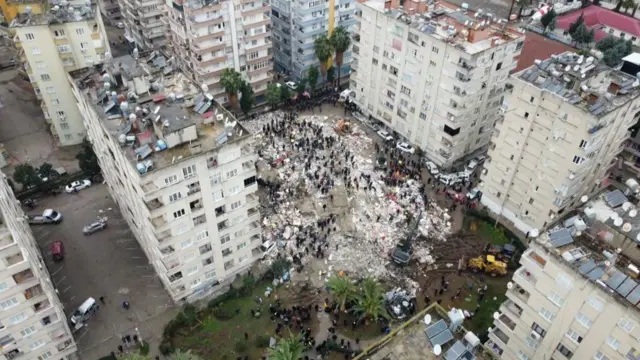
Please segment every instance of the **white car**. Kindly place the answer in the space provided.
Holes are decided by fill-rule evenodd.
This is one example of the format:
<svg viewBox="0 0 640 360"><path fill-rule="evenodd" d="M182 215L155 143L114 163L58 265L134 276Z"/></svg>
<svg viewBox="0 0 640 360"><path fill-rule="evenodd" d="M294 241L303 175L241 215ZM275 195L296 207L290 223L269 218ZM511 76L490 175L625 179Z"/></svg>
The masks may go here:
<svg viewBox="0 0 640 360"><path fill-rule="evenodd" d="M289 81L284 84L290 89L295 91L297 87L297 84L296 83L292 81Z"/></svg>
<svg viewBox="0 0 640 360"><path fill-rule="evenodd" d="M122 22L117 23L117 28L122 29L124 29L125 26L124 25Z"/></svg>
<svg viewBox="0 0 640 360"><path fill-rule="evenodd" d="M470 200L474 200L482 195L482 193L478 188L474 188L467 192L466 197Z"/></svg>
<svg viewBox="0 0 640 360"><path fill-rule="evenodd" d="M473 172L477 167L478 166L478 162L475 160L470 160L466 167L469 172Z"/></svg>
<svg viewBox="0 0 640 360"><path fill-rule="evenodd" d="M266 258L269 254L277 249L276 242L272 242L268 240L267 240L259 247L262 251L261 257L262 259Z"/></svg>
<svg viewBox="0 0 640 360"><path fill-rule="evenodd" d="M430 161L426 161L425 164L425 165L427 169L431 175L435 176L439 174L439 170L436 164Z"/></svg>
<svg viewBox="0 0 640 360"><path fill-rule="evenodd" d="M476 157L475 160L478 164L481 164L485 162L487 157L484 155L480 155Z"/></svg>
<svg viewBox="0 0 640 360"><path fill-rule="evenodd" d="M91 186L91 182L92 181L84 179L86 180L77 181L73 182L68 185L67 185L65 189L67 193L70 193L77 192L83 189L87 188Z"/></svg>
<svg viewBox="0 0 640 360"><path fill-rule="evenodd" d="M387 131L383 130L378 130L377 133L383 140L388 141L392 141L394 140L393 136L390 135Z"/></svg>
<svg viewBox="0 0 640 360"><path fill-rule="evenodd" d="M412 146L405 142L399 142L398 144L397 142L396 148L404 152L412 154L415 153L415 148L412 147Z"/></svg>

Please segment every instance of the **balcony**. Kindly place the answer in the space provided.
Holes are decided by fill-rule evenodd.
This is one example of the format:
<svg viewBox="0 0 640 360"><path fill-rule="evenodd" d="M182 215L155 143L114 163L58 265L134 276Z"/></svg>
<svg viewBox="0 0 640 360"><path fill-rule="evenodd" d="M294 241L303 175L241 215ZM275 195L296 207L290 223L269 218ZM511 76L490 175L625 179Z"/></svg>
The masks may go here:
<svg viewBox="0 0 640 360"><path fill-rule="evenodd" d="M157 228L161 227L167 224L167 222L164 217L163 214L152 219L151 222L154 227Z"/></svg>
<svg viewBox="0 0 640 360"><path fill-rule="evenodd" d="M175 250L173 246L171 244L170 246L160 249L161 254L166 255L164 256L169 255L175 252Z"/></svg>
<svg viewBox="0 0 640 360"><path fill-rule="evenodd" d="M509 313L513 315L513 317L518 318L522 315L523 311L523 309L510 299L506 299L500 307L500 311L504 313Z"/></svg>
<svg viewBox="0 0 640 360"><path fill-rule="evenodd" d="M21 357L25 353L18 349L15 349L4 354L7 360L15 359Z"/></svg>
<svg viewBox="0 0 640 360"><path fill-rule="evenodd" d="M188 189L187 196L191 196L192 195L200 192L201 190L199 182L196 182L189 185L188 184Z"/></svg>
<svg viewBox="0 0 640 360"><path fill-rule="evenodd" d="M516 275L520 278L524 280L528 283L535 287L537 280L535 276L530 271L523 267L522 267L516 271Z"/></svg>
<svg viewBox="0 0 640 360"><path fill-rule="evenodd" d="M204 245L199 247L200 256L206 253L211 251L212 249L212 248L211 244L208 243Z"/></svg>
<svg viewBox="0 0 640 360"><path fill-rule="evenodd" d="M353 37L354 42L359 43L360 41L360 34L355 33L354 32Z"/></svg>
<svg viewBox="0 0 640 360"><path fill-rule="evenodd" d="M255 215L258 215L259 213L259 212L257 208L249 208L247 212L247 216L250 218Z"/></svg>
<svg viewBox="0 0 640 360"><path fill-rule="evenodd" d="M206 222L206 215L204 214L192 219L195 227L196 226L202 224Z"/></svg>
<svg viewBox="0 0 640 360"><path fill-rule="evenodd" d="M51 307L51 304L49 300L47 299L48 300L44 300L33 305L33 308L36 313L47 309Z"/></svg>
<svg viewBox="0 0 640 360"><path fill-rule="evenodd" d="M14 281L18 284L24 283L34 278L36 278L35 277L31 269L27 269L25 270L20 272L13 275L13 277Z"/></svg>
<svg viewBox="0 0 640 360"><path fill-rule="evenodd" d="M23 257L22 253L18 253L11 256L6 257L5 259L8 267L21 263L24 261L24 257Z"/></svg>
<svg viewBox="0 0 640 360"><path fill-rule="evenodd" d="M146 203L147 208L151 211L159 208L165 205L157 198L155 199L153 199L147 202Z"/></svg>
<svg viewBox="0 0 640 360"><path fill-rule="evenodd" d="M249 240L250 240L251 243L258 241L262 240L261 239L261 235L259 234L255 234L251 236Z"/></svg>
<svg viewBox="0 0 640 360"><path fill-rule="evenodd" d="M166 230L161 232L156 236L156 237L159 242L161 242L170 237L171 237L171 233L170 230Z"/></svg>
<svg viewBox="0 0 640 360"><path fill-rule="evenodd" d="M44 292L41 286L41 285L38 284L26 290L25 290L24 294L26 299L30 299L36 296L43 294Z"/></svg>
<svg viewBox="0 0 640 360"><path fill-rule="evenodd" d="M498 321L504 325L509 329L512 331L515 329L516 325L516 323L512 320L505 314L503 313L498 317Z"/></svg>
<svg viewBox="0 0 640 360"><path fill-rule="evenodd" d="M255 165L254 161L246 161L242 163L242 168L245 170L250 170L255 169Z"/></svg>
<svg viewBox="0 0 640 360"><path fill-rule="evenodd" d="M226 209L225 205L222 205L214 210L216 218L222 216L226 214Z"/></svg>
<svg viewBox="0 0 640 360"><path fill-rule="evenodd" d="M467 70L471 70L475 68L476 66L469 63L462 59L458 59L460 60L456 63L454 64L461 68Z"/></svg>
<svg viewBox="0 0 640 360"><path fill-rule="evenodd" d="M218 222L217 227L218 231L222 231L228 228L229 228L229 221L227 220L224 221L219 223Z"/></svg>
<svg viewBox="0 0 640 360"><path fill-rule="evenodd" d="M509 340L509 338L504 332L497 328L494 328L490 333L489 331L489 336L491 339L493 334L493 337L498 339L499 343L501 342L502 344L507 345Z"/></svg>
<svg viewBox="0 0 640 360"><path fill-rule="evenodd" d="M203 204L201 199L199 199L189 203L190 208L191 212L195 212L199 210L203 209Z"/></svg>
<svg viewBox="0 0 640 360"><path fill-rule="evenodd" d="M531 294L517 284L515 284L513 288L507 290L506 294L509 299L510 300L515 304L519 303L517 302L522 302L522 305L527 305ZM518 305L519 308L522 308L522 306Z"/></svg>
<svg viewBox="0 0 640 360"><path fill-rule="evenodd" d="M180 271L176 273L175 273L168 278L171 283L172 281L172 283L183 278L182 272Z"/></svg>

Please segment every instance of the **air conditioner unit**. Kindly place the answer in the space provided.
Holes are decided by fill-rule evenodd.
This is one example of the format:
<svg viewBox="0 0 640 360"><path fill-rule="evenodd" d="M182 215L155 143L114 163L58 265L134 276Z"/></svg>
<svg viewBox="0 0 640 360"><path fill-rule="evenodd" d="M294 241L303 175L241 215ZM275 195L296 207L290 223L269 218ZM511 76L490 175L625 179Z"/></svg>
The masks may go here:
<svg viewBox="0 0 640 360"><path fill-rule="evenodd" d="M536 331L532 331L531 333L531 337L534 339L539 341L541 338L540 333L539 335Z"/></svg>

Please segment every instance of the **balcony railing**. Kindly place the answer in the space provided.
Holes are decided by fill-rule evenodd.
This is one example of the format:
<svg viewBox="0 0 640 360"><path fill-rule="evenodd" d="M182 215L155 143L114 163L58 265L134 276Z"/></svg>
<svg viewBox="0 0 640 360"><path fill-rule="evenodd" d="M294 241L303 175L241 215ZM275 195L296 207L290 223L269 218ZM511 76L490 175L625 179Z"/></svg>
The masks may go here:
<svg viewBox="0 0 640 360"><path fill-rule="evenodd" d="M27 269L13 275L13 278L17 284L24 283L35 277L31 269Z"/></svg>

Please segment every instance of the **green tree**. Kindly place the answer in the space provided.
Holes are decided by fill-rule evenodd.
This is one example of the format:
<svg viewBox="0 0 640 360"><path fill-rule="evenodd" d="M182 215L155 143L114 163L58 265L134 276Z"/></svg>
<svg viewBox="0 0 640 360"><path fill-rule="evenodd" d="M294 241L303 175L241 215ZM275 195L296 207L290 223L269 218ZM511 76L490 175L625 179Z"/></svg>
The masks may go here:
<svg viewBox="0 0 640 360"><path fill-rule="evenodd" d="M247 295L251 293L255 288L257 283L256 278L250 275L244 275L242 278L242 287L241 289L243 293Z"/></svg>
<svg viewBox="0 0 640 360"><path fill-rule="evenodd" d="M286 86L281 86L280 91L280 95L282 103L283 102L289 101L291 98L292 97L290 89Z"/></svg>
<svg viewBox="0 0 640 360"><path fill-rule="evenodd" d="M330 41L327 37L322 36L315 39L314 44L314 52L320 63L321 71L324 78L327 74L328 68L328 60L331 58L333 51L332 45Z"/></svg>
<svg viewBox="0 0 640 360"><path fill-rule="evenodd" d="M337 26L332 33L330 39L331 44L335 52L336 66L338 74L337 81L338 88L340 85L340 79L341 67L343 63L343 58L344 54L347 50L351 44L351 38L349 33L343 26Z"/></svg>
<svg viewBox="0 0 640 360"><path fill-rule="evenodd" d="M227 94L231 106L235 108L237 105L237 99L238 93L242 87L243 81L240 74L235 69L231 68L226 68L223 72L220 79L220 84L225 90Z"/></svg>
<svg viewBox="0 0 640 360"><path fill-rule="evenodd" d="M573 35L580 26L584 24L584 18L583 13L581 13L575 22L571 23L567 32L571 35Z"/></svg>
<svg viewBox="0 0 640 360"><path fill-rule="evenodd" d="M240 107L242 111L247 116L252 109L255 103L255 96L253 90L251 86L248 82L243 81L242 85L240 89L241 95L240 103Z"/></svg>
<svg viewBox="0 0 640 360"><path fill-rule="evenodd" d="M169 356L169 360L204 360L199 356L192 353L191 354L191 350L185 351L187 352L178 349L178 350Z"/></svg>
<svg viewBox="0 0 640 360"><path fill-rule="evenodd" d="M280 86L277 86L280 84L269 84L267 87L265 95L267 103L271 106L274 107L280 102L281 94Z"/></svg>
<svg viewBox="0 0 640 360"><path fill-rule="evenodd" d="M38 175L37 171L32 165L24 163L26 164L20 164L16 166L13 176L14 180L22 185L24 189L30 188L39 185L42 181Z"/></svg>
<svg viewBox="0 0 640 360"><path fill-rule="evenodd" d="M593 42L595 33L593 29L589 30L585 24L581 24L576 28L574 32L570 34L571 37L574 43L582 45L587 45Z"/></svg>
<svg viewBox="0 0 640 360"><path fill-rule="evenodd" d="M384 304L384 292L380 283L371 278L365 278L361 285L361 292L358 297L354 310L360 319L367 321L376 321L380 316L387 318L388 316Z"/></svg>
<svg viewBox="0 0 640 360"><path fill-rule="evenodd" d="M100 173L100 168L97 157L89 140L86 137L81 144L81 150L75 157L78 161L80 169L86 174L91 175Z"/></svg>
<svg viewBox="0 0 640 360"><path fill-rule="evenodd" d="M556 21L557 13L552 9L542 16L540 20L541 24L543 27L543 32L545 33L548 31L552 31L555 29L556 25Z"/></svg>
<svg viewBox="0 0 640 360"><path fill-rule="evenodd" d="M54 170L53 166L49 163L43 163L39 168L38 166L37 172L40 178L44 180L45 178L48 180L53 180L59 177L59 176L58 172Z"/></svg>
<svg viewBox="0 0 640 360"><path fill-rule="evenodd" d="M289 261L285 258L277 258L271 265L269 269L270 276L274 279L278 279L287 271L291 268L291 262Z"/></svg>
<svg viewBox="0 0 640 360"><path fill-rule="evenodd" d="M312 65L309 69L307 73L307 77L309 86L311 91L314 92L317 85L319 76L319 72L317 67Z"/></svg>
<svg viewBox="0 0 640 360"><path fill-rule="evenodd" d="M295 90L298 95L298 96L302 96L302 95L306 90L307 79L302 78L299 81L296 85L296 89Z"/></svg>
<svg viewBox="0 0 640 360"><path fill-rule="evenodd" d="M275 348L270 348L268 351L268 360L297 360L303 357L304 353L304 345L300 336L294 336L292 335L288 338L284 338L280 340Z"/></svg>
<svg viewBox="0 0 640 360"><path fill-rule="evenodd" d="M327 71L326 78L329 83L333 82L335 78L335 67L331 66Z"/></svg>
<svg viewBox="0 0 640 360"><path fill-rule="evenodd" d="M595 44L596 49L602 52L614 47L617 43L618 41L619 40L614 37L609 35L598 42Z"/></svg>
<svg viewBox="0 0 640 360"><path fill-rule="evenodd" d="M344 311L348 302L354 299L355 295L355 287L351 279L346 276L334 276L329 279L327 284L332 293L334 297L336 302L340 305L340 309Z"/></svg>

